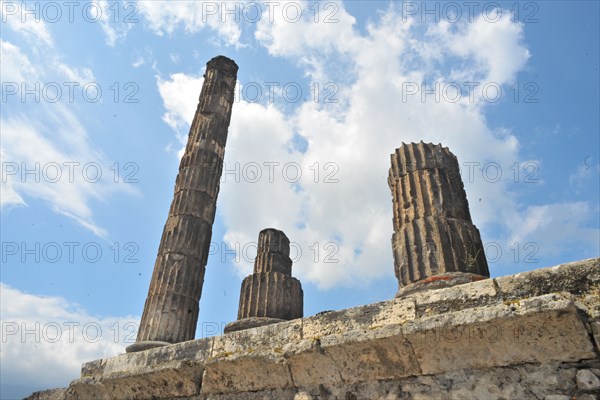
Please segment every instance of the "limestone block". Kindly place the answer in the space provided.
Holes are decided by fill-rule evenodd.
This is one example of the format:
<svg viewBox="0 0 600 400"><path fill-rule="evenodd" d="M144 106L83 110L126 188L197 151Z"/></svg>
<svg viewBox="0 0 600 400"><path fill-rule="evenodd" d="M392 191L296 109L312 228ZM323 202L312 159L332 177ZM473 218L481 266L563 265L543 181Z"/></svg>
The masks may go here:
<svg viewBox="0 0 600 400"><path fill-rule="evenodd" d="M298 320L288 321L276 324L257 327L228 333L222 336L215 337L213 342L211 356L214 357L231 354L236 352L255 349L261 347L283 348L284 345L290 342L302 339L302 320Z"/></svg>
<svg viewBox="0 0 600 400"><path fill-rule="evenodd" d="M512 275L494 278L502 295L506 298L516 298L528 296L537 296L543 294L562 291L569 292L576 294L580 293L582 289L587 288L586 292L590 293L595 288L596 294L600 288L600 258L594 258L565 264L548 268L544 268Z"/></svg>
<svg viewBox="0 0 600 400"><path fill-rule="evenodd" d="M580 390L589 391L596 390L600 389L600 378L590 370L588 369L582 369L577 372L576 377L577 385Z"/></svg>
<svg viewBox="0 0 600 400"><path fill-rule="evenodd" d="M415 302L411 299L396 299L385 302L382 302L339 311L332 311L303 319L303 338L321 338L328 335L357 330L365 330L392 324L402 323L415 318Z"/></svg>
<svg viewBox="0 0 600 400"><path fill-rule="evenodd" d="M354 399L453 399L494 400L509 399L530 400L570 398L593 398L600 389L596 388L600 367L591 333L598 333L596 315L599 299L594 271L582 269L589 261L566 264L550 271L533 271L519 275L520 285L505 277L515 291L503 290L491 279L434 291L410 294L402 298L226 334L222 336L171 345L84 364L80 378L72 383L65 397L70 400L109 399L269 400L293 399L297 396L321 400ZM554 292L563 285L572 292ZM38 396L37 400L60 400ZM541 293L532 297L526 293Z"/></svg>
<svg viewBox="0 0 600 400"><path fill-rule="evenodd" d="M139 352L129 353L108 359L84 364L81 378L72 382L66 399L90 399L125 400L190 396L199 394L202 381L203 365L209 357L212 347L212 338L161 347Z"/></svg>
<svg viewBox="0 0 600 400"><path fill-rule="evenodd" d="M310 386L316 384L334 385L343 382L340 368L346 367L336 363L332 357L324 352L321 347L319 339L311 338L288 344L284 347L284 356L288 362L295 385L301 386Z"/></svg>
<svg viewBox="0 0 600 400"><path fill-rule="evenodd" d="M256 349L250 348L230 354L222 354L209 358L204 365L204 374L202 380L201 394L222 393L231 393L293 387L293 382L286 359L273 348L266 348L262 347Z"/></svg>
<svg viewBox="0 0 600 400"><path fill-rule="evenodd" d="M420 370L418 362L410 343L403 337L401 325L394 324L367 330L352 331L339 335L333 335L325 337L321 340L321 347L335 362L339 367L343 381L347 383L355 383L367 381L393 379L419 374Z"/></svg>
<svg viewBox="0 0 600 400"><path fill-rule="evenodd" d="M429 315L438 314L491 304L497 303L500 299L496 297L497 293L492 278L479 281L447 288L443 290L433 290L411 294L409 298L415 302L418 315Z"/></svg>
<svg viewBox="0 0 600 400"><path fill-rule="evenodd" d="M519 301L517 304L504 304L464 310L428 317L412 322L407 322L403 327L404 336L411 343L423 374L431 374L463 368L484 368L530 362L546 362L554 360L573 361L594 358L595 354L589 336L570 295L558 295L552 294Z"/></svg>

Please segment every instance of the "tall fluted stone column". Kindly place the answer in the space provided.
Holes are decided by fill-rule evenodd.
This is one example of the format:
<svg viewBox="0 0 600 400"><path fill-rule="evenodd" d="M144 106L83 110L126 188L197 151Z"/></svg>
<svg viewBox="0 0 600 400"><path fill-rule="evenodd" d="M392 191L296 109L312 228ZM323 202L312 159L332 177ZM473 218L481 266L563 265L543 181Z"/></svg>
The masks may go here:
<svg viewBox="0 0 600 400"><path fill-rule="evenodd" d="M199 305L210 244L225 148L232 109L238 67L234 61L219 55L207 63L204 83L200 94L198 106L190 130L187 145L179 167L179 172L175 182L174 196L163 232L137 337L137 342L127 348L128 352L194 339L199 311Z"/></svg>
<svg viewBox="0 0 600 400"><path fill-rule="evenodd" d="M237 321L228 324L224 329L225 333L261 326L303 317L303 294L301 283L291 276L292 261L289 256L290 248L290 241L283 232L275 229L270 228L260 231L253 274L245 278L242 282Z"/></svg>
<svg viewBox="0 0 600 400"><path fill-rule="evenodd" d="M465 191L460 175L458 160L445 146L421 143L402 144L391 156L391 164L388 181L393 196L393 222L394 232L392 238L395 272L399 285L398 296L418 290L449 286L473 281L489 277L489 272L479 231L472 223Z"/></svg>

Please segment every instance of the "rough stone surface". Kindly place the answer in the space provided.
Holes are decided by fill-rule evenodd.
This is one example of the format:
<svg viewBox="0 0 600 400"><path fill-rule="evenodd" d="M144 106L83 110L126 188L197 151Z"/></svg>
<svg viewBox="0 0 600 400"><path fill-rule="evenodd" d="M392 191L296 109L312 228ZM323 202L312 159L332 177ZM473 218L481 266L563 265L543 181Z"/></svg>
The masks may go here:
<svg viewBox="0 0 600 400"><path fill-rule="evenodd" d="M600 259L593 259L501 278L485 280L424 293L416 293L392 300L234 332L221 336L171 345L84 364L80 378L71 383L65 399L167 399L182 398L199 400L260 399L400 399L404 400L425 399L520 399L528 400L593 399L599 394L597 377L600 372L600 362L589 324L600 304L597 289Z"/></svg>
<svg viewBox="0 0 600 400"><path fill-rule="evenodd" d="M593 337L596 345L596 348L600 348L600 321L594 321L590 323Z"/></svg>
<svg viewBox="0 0 600 400"><path fill-rule="evenodd" d="M560 291L566 291L578 295L586 293L585 297L600 294L600 258L593 258L584 260L562 264L554 267L544 268L512 275L495 278L499 293L506 299L525 297Z"/></svg>
<svg viewBox="0 0 600 400"><path fill-rule="evenodd" d="M393 203L393 228L392 244L396 276L399 282L399 295L405 295L413 291L425 289L430 282L435 288L468 282L490 276L479 232L472 223L465 191L460 175L458 162L455 156L445 147L421 142L401 145L392 155L388 181L392 193ZM455 275L465 273L462 279ZM445 275L453 272L455 276Z"/></svg>
<svg viewBox="0 0 600 400"><path fill-rule="evenodd" d="M238 320L225 326L225 333L237 330L244 329L248 326L256 326L278 322L273 320L290 320L303 317L303 292L300 282L291 276L292 261L289 257L290 242L286 235L278 230L270 228L261 231L259 235L257 254L254 266L254 273L243 280L241 289L238 313Z"/></svg>
<svg viewBox="0 0 600 400"><path fill-rule="evenodd" d="M587 391L596 390L600 389L600 379L591 370L583 369L578 371L576 376L577 384L579 389Z"/></svg>
<svg viewBox="0 0 600 400"><path fill-rule="evenodd" d="M265 317L289 320L302 317L303 313L303 293L300 282L296 279L290 276L277 272L264 272L260 273L255 273L245 278L242 283L240 298L240 306L238 312L238 319L257 317Z"/></svg>
<svg viewBox="0 0 600 400"><path fill-rule="evenodd" d="M47 390L35 392L23 400L64 400L66 395L67 389L65 388L61 388L57 389Z"/></svg>
<svg viewBox="0 0 600 400"><path fill-rule="evenodd" d="M195 395L200 391L204 369L204 363L210 355L212 348L212 339L203 339L132 353L128 353L105 360L99 360L87 363L82 366L81 377L71 383L66 399L73 400L86 400L90 399L117 400L183 397Z"/></svg>
<svg viewBox="0 0 600 400"><path fill-rule="evenodd" d="M302 400L309 399L346 400L350 399L357 400L367 399L380 400L429 400L433 399L450 400L547 400L563 400L584 399L587 394L579 394L574 384L573 379L577 369L571 366L558 364L524 364L513 367L501 367L482 370L459 370L437 375L409 377L401 380L388 380L356 384L344 384L335 386L313 385L296 390L292 389L284 389L256 392L247 392L232 394L216 394L194 397L199 400ZM575 395L567 395L563 393L578 393Z"/></svg>
<svg viewBox="0 0 600 400"><path fill-rule="evenodd" d="M232 60L219 55L208 62L198 106L191 126L187 145L180 164L174 191L174 196L163 232L138 333L137 342L150 341L176 343L193 339L197 323L200 299L209 249L223 163L223 158L234 97L234 91L238 67ZM127 351L140 351L144 346L131 346Z"/></svg>
<svg viewBox="0 0 600 400"><path fill-rule="evenodd" d="M250 318L245 318L227 324L224 330L225 333L228 333L252 328L274 324L287 321L282 319L277 318L261 317L248 317Z"/></svg>
<svg viewBox="0 0 600 400"><path fill-rule="evenodd" d="M421 318L417 321L407 323L404 328L404 335L411 343L423 374L433 374L457 368L483 368L516 364L524 362L576 361L595 357L595 353L584 324L581 320L569 294L550 294L522 300L515 306L502 304L473 309L469 309Z"/></svg>

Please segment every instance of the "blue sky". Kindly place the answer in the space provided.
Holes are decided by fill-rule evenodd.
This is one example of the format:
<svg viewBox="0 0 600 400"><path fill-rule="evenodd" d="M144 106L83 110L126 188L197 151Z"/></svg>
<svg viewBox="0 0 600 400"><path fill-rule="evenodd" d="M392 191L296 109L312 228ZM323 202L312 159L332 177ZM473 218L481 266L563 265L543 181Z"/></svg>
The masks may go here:
<svg viewBox="0 0 600 400"><path fill-rule="evenodd" d="M269 226L284 230L295 246L293 274L302 281L306 315L393 298L397 288L391 250L391 195L386 181L390 155L402 142L423 141L447 145L459 159L473 219L483 238L492 277L599 256L599 4L592 1L494 2L429 2L426 10L421 2L347 1L257 3L253 2L118 2L114 1L37 3L6 1L2 3L2 135L1 398L19 397L37 389L67 385L85 361L118 354L129 344L140 318L183 147L197 101L207 60L222 53L239 64L238 87L227 146L213 239L201 302L197 337L211 335L236 318L241 279L251 272L258 231Z"/></svg>

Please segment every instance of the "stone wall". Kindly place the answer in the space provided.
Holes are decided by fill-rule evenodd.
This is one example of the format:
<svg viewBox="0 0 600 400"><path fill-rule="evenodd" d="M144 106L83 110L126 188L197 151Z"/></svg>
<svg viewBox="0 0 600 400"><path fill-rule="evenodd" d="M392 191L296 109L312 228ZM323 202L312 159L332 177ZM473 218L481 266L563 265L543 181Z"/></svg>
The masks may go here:
<svg viewBox="0 0 600 400"><path fill-rule="evenodd" d="M499 278L483 280L453 287L417 293L392 300L281 323L114 357L84 364L80 378L72 382L63 399L187 399L208 400L251 399L341 399L452 399L587 400L596 399L600 393L600 368L598 345L600 341L600 259L596 258Z"/></svg>

